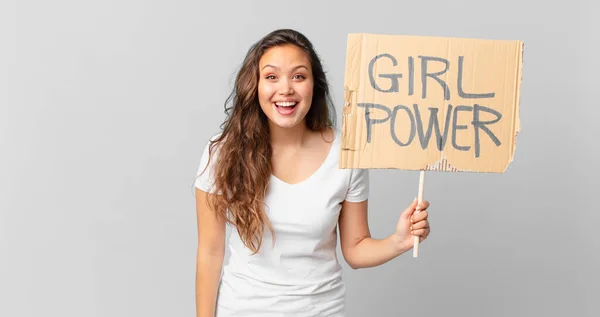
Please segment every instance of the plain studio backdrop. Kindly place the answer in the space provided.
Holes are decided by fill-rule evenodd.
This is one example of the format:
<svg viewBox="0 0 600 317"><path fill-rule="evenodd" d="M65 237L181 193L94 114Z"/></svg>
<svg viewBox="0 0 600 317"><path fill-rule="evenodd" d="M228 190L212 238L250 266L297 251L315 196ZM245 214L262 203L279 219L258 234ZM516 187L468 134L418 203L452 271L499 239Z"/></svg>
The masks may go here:
<svg viewBox="0 0 600 317"><path fill-rule="evenodd" d="M224 119L223 105L247 49L262 36L277 28L295 28L310 37L322 59L331 83L340 125L347 34L356 32L524 40L525 46L521 106L522 130L518 136L515 159L504 174L426 173L425 198L430 201L432 234L421 246L416 260L411 251L375 269L351 270L341 257L347 289L348 316L599 316L600 216L595 201L600 194L598 145L600 106L598 100L599 68L598 5L591 1L546 2L536 1L236 1L18 1L0 4L0 163L0 317L66 317L195 316L195 276L197 233L193 185L203 146ZM372 235L379 239L393 232L399 214L418 193L418 171L372 170L369 218Z"/></svg>

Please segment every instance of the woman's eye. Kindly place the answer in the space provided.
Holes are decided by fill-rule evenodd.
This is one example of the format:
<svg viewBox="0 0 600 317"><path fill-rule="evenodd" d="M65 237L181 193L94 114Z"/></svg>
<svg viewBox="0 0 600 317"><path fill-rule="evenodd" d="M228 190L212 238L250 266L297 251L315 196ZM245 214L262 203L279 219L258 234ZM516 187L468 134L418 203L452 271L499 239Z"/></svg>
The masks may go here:
<svg viewBox="0 0 600 317"><path fill-rule="evenodd" d="M273 75L268 75L264 78L269 79L275 79L275 76Z"/></svg>
<svg viewBox="0 0 600 317"><path fill-rule="evenodd" d="M305 79L305 76L300 74L298 74L293 77L296 79Z"/></svg>

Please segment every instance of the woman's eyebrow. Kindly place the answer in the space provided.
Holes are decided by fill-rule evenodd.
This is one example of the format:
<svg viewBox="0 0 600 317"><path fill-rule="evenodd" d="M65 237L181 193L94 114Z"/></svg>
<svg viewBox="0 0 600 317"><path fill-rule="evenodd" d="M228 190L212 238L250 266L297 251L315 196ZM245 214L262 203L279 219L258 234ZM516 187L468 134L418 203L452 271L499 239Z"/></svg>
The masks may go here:
<svg viewBox="0 0 600 317"><path fill-rule="evenodd" d="M275 70L279 70L280 68L276 66L270 64L266 64L268 65L263 66L261 70L263 70L268 67L271 67L277 69ZM299 68L304 68L308 70L308 67L302 64L300 65L298 65L291 69L293 70L293 71L298 69Z"/></svg>

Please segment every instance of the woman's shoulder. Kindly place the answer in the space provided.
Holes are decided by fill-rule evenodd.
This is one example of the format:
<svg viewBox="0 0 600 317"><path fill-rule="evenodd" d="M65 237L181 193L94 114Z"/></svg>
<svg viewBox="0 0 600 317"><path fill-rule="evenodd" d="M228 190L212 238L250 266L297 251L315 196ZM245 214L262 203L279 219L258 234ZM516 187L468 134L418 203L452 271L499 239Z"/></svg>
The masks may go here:
<svg viewBox="0 0 600 317"><path fill-rule="evenodd" d="M222 134L222 132L218 132L214 133L205 141L196 175L195 186L204 191L213 193L214 192L212 187L214 182L214 169L218 154L218 147L211 147L211 144L218 139Z"/></svg>
<svg viewBox="0 0 600 317"><path fill-rule="evenodd" d="M220 138L223 134L223 131L217 131L219 132L214 132L211 134L209 136L207 143L213 142Z"/></svg>
<svg viewBox="0 0 600 317"><path fill-rule="evenodd" d="M208 139L205 139L204 144L204 152L206 152L208 151L211 144L220 139L223 134L222 130L218 132L214 132L211 134L209 134Z"/></svg>
<svg viewBox="0 0 600 317"><path fill-rule="evenodd" d="M201 165L205 166L208 162L209 162L209 158L212 157L212 159L210 159L214 163L215 158L218 154L218 148L219 144L215 144L215 146L211 146L215 141L219 140L219 139L223 133L224 132L215 132L217 133L212 133L204 143L201 156Z"/></svg>
<svg viewBox="0 0 600 317"><path fill-rule="evenodd" d="M332 151L333 151L337 154L339 154L341 148L342 140L342 132L339 128L332 127L332 136L328 138L328 142L330 139L332 143L331 145L332 147Z"/></svg>

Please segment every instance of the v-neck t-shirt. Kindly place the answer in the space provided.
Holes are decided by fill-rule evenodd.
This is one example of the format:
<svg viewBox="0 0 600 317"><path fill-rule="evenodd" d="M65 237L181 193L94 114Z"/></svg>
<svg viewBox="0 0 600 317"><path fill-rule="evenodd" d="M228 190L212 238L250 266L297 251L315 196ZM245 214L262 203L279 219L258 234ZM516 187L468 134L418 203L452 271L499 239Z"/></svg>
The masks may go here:
<svg viewBox="0 0 600 317"><path fill-rule="evenodd" d="M339 130L335 130L335 138L324 161L314 173L299 183L289 184L271 174L264 204L266 213L275 231L274 240L269 230L265 228L262 245L258 253L254 255L243 243L234 227L229 236L227 248L230 252L229 262L223 266L217 298L216 317L232 317L236 316L253 317L285 316L322 317L326 316L345 317L345 285L342 279L342 271L336 252L338 219L343 201L358 202L366 200L369 194L369 169L342 169L338 168L341 134ZM203 151L195 185L201 190L212 193L212 162L204 172L207 165L209 152L207 143ZM211 162L219 158L217 153Z"/></svg>

